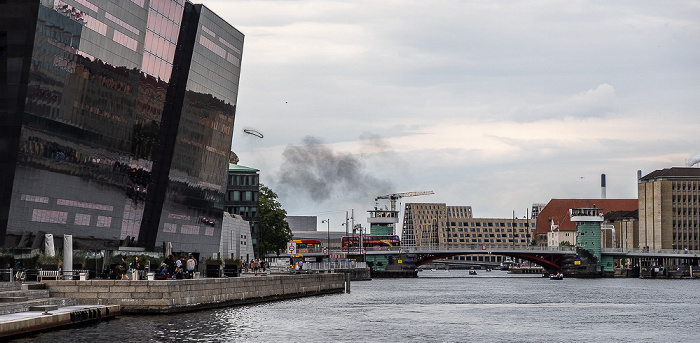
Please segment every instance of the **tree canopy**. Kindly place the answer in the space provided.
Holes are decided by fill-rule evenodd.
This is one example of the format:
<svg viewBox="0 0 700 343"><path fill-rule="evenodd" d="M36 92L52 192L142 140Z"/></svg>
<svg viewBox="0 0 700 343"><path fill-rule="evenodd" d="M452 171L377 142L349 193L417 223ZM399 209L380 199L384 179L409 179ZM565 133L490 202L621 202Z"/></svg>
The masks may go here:
<svg viewBox="0 0 700 343"><path fill-rule="evenodd" d="M286 248L286 244L292 237L292 233L288 223L285 220L287 215L286 211L282 208L281 204L277 201L278 195L263 184L260 184L259 203L260 208L259 211L260 236L261 247L264 252L274 252L278 253Z"/></svg>

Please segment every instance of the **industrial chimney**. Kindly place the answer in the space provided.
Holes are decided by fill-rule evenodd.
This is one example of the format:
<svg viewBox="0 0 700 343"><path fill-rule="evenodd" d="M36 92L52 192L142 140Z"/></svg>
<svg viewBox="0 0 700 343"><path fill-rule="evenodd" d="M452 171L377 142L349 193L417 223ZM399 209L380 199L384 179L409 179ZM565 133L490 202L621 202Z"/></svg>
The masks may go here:
<svg viewBox="0 0 700 343"><path fill-rule="evenodd" d="M641 183L642 173L641 169L640 171L639 169L637 172L637 177L638 183Z"/></svg>
<svg viewBox="0 0 700 343"><path fill-rule="evenodd" d="M601 174L601 199L606 199L606 185L605 174Z"/></svg>

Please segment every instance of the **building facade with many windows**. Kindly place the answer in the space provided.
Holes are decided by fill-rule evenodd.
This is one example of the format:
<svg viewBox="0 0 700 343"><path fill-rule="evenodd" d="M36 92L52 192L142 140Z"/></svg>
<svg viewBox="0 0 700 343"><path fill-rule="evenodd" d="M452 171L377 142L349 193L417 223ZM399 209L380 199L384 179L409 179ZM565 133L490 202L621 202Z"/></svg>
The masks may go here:
<svg viewBox="0 0 700 343"><path fill-rule="evenodd" d="M443 203L407 203L405 207L402 240L402 246L414 246L418 249L440 248L471 248L475 246L487 248L499 246L503 247L526 248L529 244L534 227L534 220L525 218L473 218L471 206L448 206ZM501 262L501 256L458 256L450 259L465 261Z"/></svg>
<svg viewBox="0 0 700 343"><path fill-rule="evenodd" d="M681 249L700 250L700 168L688 168L674 167L666 169L657 170L642 177L638 184L639 212L639 237L638 244L642 247L648 247L653 250L664 249Z"/></svg>
<svg viewBox="0 0 700 343"><path fill-rule="evenodd" d="M250 224L250 234L252 238L252 247L253 251L257 251L260 230L258 221L259 215L259 170L241 165L230 163L228 170L228 177L224 207L226 211L232 215L237 215Z"/></svg>
<svg viewBox="0 0 700 343"><path fill-rule="evenodd" d="M174 250L208 254L219 250L227 168L234 121L244 35L204 6L182 0L9 0L0 3L0 30L8 34L0 43L3 87L7 89L0 102L0 154L0 238L5 246L33 245L48 232L59 238L66 234L72 235L79 249L83 240L93 240L97 247L132 246L153 250L165 242L172 242Z"/></svg>

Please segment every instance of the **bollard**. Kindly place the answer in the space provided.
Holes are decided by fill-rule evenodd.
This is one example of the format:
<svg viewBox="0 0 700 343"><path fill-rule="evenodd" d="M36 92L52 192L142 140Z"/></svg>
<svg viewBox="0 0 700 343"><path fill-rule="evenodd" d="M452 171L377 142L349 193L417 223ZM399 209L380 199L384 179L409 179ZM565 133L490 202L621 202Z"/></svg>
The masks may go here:
<svg viewBox="0 0 700 343"><path fill-rule="evenodd" d="M345 273L345 291L346 293L350 293L350 282L351 280L350 273Z"/></svg>

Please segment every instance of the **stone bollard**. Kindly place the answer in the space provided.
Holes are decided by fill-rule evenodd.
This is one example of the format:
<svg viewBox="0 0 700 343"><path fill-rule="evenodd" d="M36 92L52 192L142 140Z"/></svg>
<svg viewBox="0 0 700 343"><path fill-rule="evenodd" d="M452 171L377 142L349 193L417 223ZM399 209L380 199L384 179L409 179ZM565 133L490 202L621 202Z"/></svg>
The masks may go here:
<svg viewBox="0 0 700 343"><path fill-rule="evenodd" d="M155 273L154 272L151 272L147 273L147 280L149 281L153 281L155 276Z"/></svg>

